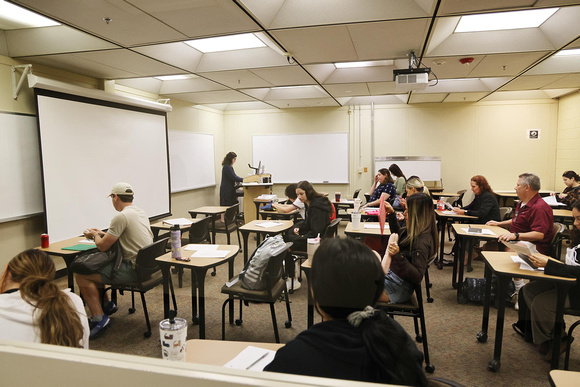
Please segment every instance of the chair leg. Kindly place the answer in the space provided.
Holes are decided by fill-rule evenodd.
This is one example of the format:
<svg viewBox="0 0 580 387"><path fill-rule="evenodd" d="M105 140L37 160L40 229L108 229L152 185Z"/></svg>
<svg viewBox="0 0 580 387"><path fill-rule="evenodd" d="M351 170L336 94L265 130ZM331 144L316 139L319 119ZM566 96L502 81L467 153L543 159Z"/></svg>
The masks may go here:
<svg viewBox="0 0 580 387"><path fill-rule="evenodd" d="M572 334L574 329L580 324L580 320L578 320L570 326L567 336L567 346L565 360L564 366L564 370L568 370L569 364L570 350L570 346L573 339L573 338Z"/></svg>
<svg viewBox="0 0 580 387"><path fill-rule="evenodd" d="M272 319L276 343L280 343L279 335L278 330L276 318L274 303L270 303L270 308Z"/></svg>
<svg viewBox="0 0 580 387"><path fill-rule="evenodd" d="M425 282L427 301L429 303L431 303L435 300L431 297L430 293L430 289L432 285L430 282L429 277L429 267L427 267L425 271L424 278L425 276Z"/></svg>
<svg viewBox="0 0 580 387"><path fill-rule="evenodd" d="M225 300L222 306L222 340L225 340L225 309L228 304L233 301L233 300L229 298Z"/></svg>
<svg viewBox="0 0 580 387"><path fill-rule="evenodd" d="M129 313L132 314L134 313L136 309L135 308L135 299L134 292L132 289L131 294L132 302L132 306L129 310Z"/></svg>
<svg viewBox="0 0 580 387"><path fill-rule="evenodd" d="M423 340L423 338L419 330L418 320L418 316L414 316L414 326L416 338L417 343L418 342L422 342Z"/></svg>
<svg viewBox="0 0 580 387"><path fill-rule="evenodd" d="M227 236L227 244L230 245L230 232L228 231L226 232Z"/></svg>
<svg viewBox="0 0 580 387"><path fill-rule="evenodd" d="M171 276L169 276L170 293L171 293L173 304L175 312L177 312L177 308L176 299L174 288Z"/></svg>
<svg viewBox="0 0 580 387"><path fill-rule="evenodd" d="M147 330L144 334L145 339L146 338L150 338L152 333L151 330L151 326L148 313L144 292L140 292L143 309L146 321L147 326Z"/></svg>
<svg viewBox="0 0 580 387"><path fill-rule="evenodd" d="M436 367L430 363L430 359L429 354L425 320L424 307L421 292L417 292L417 299L419 310L419 317L421 326L421 330L423 345L424 352L425 370L429 373L433 373Z"/></svg>
<svg viewBox="0 0 580 387"><path fill-rule="evenodd" d="M285 323L285 327L289 329L292 325L292 318L290 306L289 298L287 289L284 289L285 300L288 318L288 319Z"/></svg>
<svg viewBox="0 0 580 387"><path fill-rule="evenodd" d="M237 233L238 241L239 248L239 252L243 251L242 250L241 240L240 235L239 228L236 229Z"/></svg>
<svg viewBox="0 0 580 387"><path fill-rule="evenodd" d="M236 319L235 322L236 325L239 326L243 323L242 313L243 309L243 301L241 298L239 301L239 319Z"/></svg>
<svg viewBox="0 0 580 387"><path fill-rule="evenodd" d="M178 287L181 288L182 288L183 284L183 269L182 267L178 267L177 269L178 279Z"/></svg>

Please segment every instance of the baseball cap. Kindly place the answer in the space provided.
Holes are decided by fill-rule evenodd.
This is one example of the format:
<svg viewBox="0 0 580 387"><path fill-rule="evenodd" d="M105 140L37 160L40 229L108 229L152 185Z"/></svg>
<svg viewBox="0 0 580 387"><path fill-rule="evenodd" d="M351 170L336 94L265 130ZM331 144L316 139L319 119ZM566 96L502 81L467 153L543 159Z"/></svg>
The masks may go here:
<svg viewBox="0 0 580 387"><path fill-rule="evenodd" d="M112 187L110 195L108 195L108 197L116 194L117 195L134 195L133 189L132 188L130 184L123 182L119 182Z"/></svg>

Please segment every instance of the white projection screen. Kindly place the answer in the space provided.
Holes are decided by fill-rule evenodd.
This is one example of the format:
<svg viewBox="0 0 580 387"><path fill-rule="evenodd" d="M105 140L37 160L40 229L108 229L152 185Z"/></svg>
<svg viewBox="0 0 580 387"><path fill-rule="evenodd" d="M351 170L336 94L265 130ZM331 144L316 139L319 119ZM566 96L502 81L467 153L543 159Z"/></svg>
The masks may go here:
<svg viewBox="0 0 580 387"><path fill-rule="evenodd" d="M135 192L135 205L145 210L150 219L170 215L170 185L166 117L165 112L91 99L39 89L35 89L37 101L46 223L51 243L82 234L84 229L94 227L103 229L108 227L111 219L116 213L108 194L115 183L123 181L131 184Z"/></svg>

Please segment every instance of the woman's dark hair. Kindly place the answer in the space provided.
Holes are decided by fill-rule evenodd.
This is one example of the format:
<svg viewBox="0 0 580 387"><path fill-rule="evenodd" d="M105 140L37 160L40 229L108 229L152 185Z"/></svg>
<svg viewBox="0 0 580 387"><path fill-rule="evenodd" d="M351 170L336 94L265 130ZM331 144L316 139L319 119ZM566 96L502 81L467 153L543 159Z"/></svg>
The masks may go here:
<svg viewBox="0 0 580 387"><path fill-rule="evenodd" d="M379 259L369 247L351 238L337 238L325 239L313 256L311 273L313 298L316 306L335 319L346 319L349 314L363 309L368 305L374 306L384 288L384 276ZM375 377L377 382L407 385L427 385L426 378L421 368L422 356L420 352L413 352L405 349L415 345L400 346L404 344L413 344L409 336L394 319L387 317L385 313L376 309L372 317L363 319L358 327L368 352L376 365L377 373Z"/></svg>
<svg viewBox="0 0 580 387"><path fill-rule="evenodd" d="M11 281L18 284L21 297L26 302L34 307L35 324L39 329L41 343L74 347L82 347L83 328L79 315L70 298L53 282L55 274L55 266L53 261L45 252L35 249L29 249L15 256L7 265L6 272L10 274ZM0 289L4 292L6 277L4 274Z"/></svg>
<svg viewBox="0 0 580 387"><path fill-rule="evenodd" d="M227 153L222 162L222 166L225 165L232 165L232 163L233 159L237 157L237 155L235 152L231 151L232 152Z"/></svg>
<svg viewBox="0 0 580 387"><path fill-rule="evenodd" d="M292 200L296 200L297 198L296 192L297 184L293 183L294 184L289 184L285 189L285 196Z"/></svg>
<svg viewBox="0 0 580 387"><path fill-rule="evenodd" d="M394 181L392 177L390 171L389 173L389 169L385 168L380 168L378 172L387 177L385 184L386 183L394 183Z"/></svg>
<svg viewBox="0 0 580 387"><path fill-rule="evenodd" d="M476 175L471 178L471 181L475 182L477 186L479 186L481 193L488 192L494 193L490 186L487 180L484 176L480 175Z"/></svg>
<svg viewBox="0 0 580 387"><path fill-rule="evenodd" d="M398 177L403 177L406 181L406 178L399 166L396 164L391 164L389 167L390 173Z"/></svg>
<svg viewBox="0 0 580 387"><path fill-rule="evenodd" d="M318 193L308 181L301 181L297 184L297 188L301 189L305 191L307 199L311 202L312 201L316 198L318 197L322 197L323 195Z"/></svg>
<svg viewBox="0 0 580 387"><path fill-rule="evenodd" d="M438 233L436 225L435 214L433 210L433 202L431 197L425 193L417 193L408 197L407 198L407 209L408 213L407 228L407 237L398 243L400 247L410 246L410 250L412 250L412 245L419 235L428 232L431 236L434 249L433 251L437 251L438 241Z"/></svg>
<svg viewBox="0 0 580 387"><path fill-rule="evenodd" d="M570 245L573 246L577 246L580 242L580 230L575 226L573 226L571 232L571 238ZM572 209L575 209L580 212L580 200L576 200L571 206Z"/></svg>
<svg viewBox="0 0 580 387"><path fill-rule="evenodd" d="M580 177L575 171L569 170L567 171L565 171L562 176L568 178L568 179L572 179L572 177L575 181L580 183Z"/></svg>

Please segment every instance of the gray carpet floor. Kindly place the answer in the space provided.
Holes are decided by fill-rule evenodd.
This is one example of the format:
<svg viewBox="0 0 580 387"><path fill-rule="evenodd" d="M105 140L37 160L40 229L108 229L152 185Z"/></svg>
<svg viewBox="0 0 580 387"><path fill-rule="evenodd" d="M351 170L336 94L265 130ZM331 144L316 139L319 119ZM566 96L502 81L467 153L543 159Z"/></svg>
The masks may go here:
<svg viewBox="0 0 580 387"><path fill-rule="evenodd" d="M432 285L431 293L434 303L425 303L426 322L431 363L435 366L434 376L449 379L467 386L548 386L549 365L537 351L535 346L526 342L512 330L511 324L517 320L517 312L511 307L506 308L506 317L504 330L501 369L496 373L488 371L487 365L493 356L495 332L496 310L491 307L489 337L487 343L479 343L475 336L481 329L483 306L475 304L460 305L456 301L456 292L451 286L452 267L446 267L442 270L432 267L429 272ZM136 312L130 315L127 310L131 305L130 293L118 297L119 310L112 318L113 324L103 336L90 342L90 350L115 352L157 358L161 358L158 325L163 318L162 286L148 292L146 296L153 332L150 338L143 338L146 327L140 299L136 297ZM275 342L268 304L244 307L242 326L226 324L226 339L240 341ZM206 339L221 339L221 308L226 296L220 293L220 289L228 279L226 265L217 268L217 276L206 275ZM307 304L307 283L305 278L300 289L290 295L292 315L292 326L288 328L283 327L287 317L284 303L277 303L276 310L281 341L286 343L306 328ZM178 316L189 320L188 339L199 338L198 325L192 325L190 273L185 271L183 288L176 288L178 308ZM580 345L577 340L572 346L570 370L580 370ZM465 275L477 278L483 277L484 264L476 260L473 265L474 271ZM397 321L414 337L412 318L398 317ZM242 269L243 255L242 252L235 258L236 274ZM218 243L225 244L225 236L218 236ZM450 251L452 243L446 240L446 252ZM566 318L567 327L574 322L574 318ZM250 250L255 249L255 241L251 241ZM60 279L62 286L66 286L66 279ZM343 235L343 225L339 230L339 235ZM317 314L314 323L321 321ZM417 345L422 351L422 343ZM238 242L235 236L232 243Z"/></svg>

